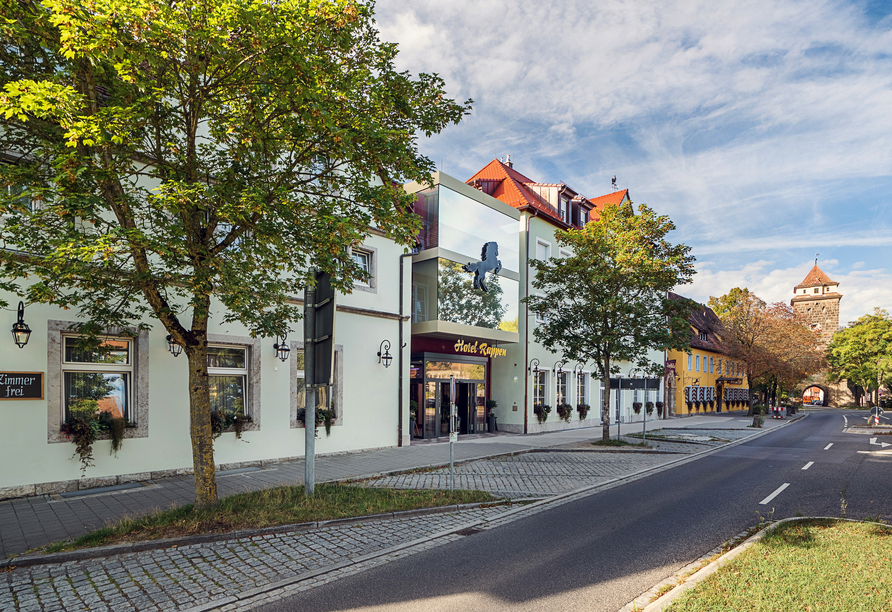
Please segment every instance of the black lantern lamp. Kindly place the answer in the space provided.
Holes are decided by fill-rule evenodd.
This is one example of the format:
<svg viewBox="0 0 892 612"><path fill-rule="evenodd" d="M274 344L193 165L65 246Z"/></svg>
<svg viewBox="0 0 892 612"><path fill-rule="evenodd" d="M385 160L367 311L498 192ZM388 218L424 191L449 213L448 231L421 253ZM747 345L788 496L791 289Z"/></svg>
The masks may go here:
<svg viewBox="0 0 892 612"><path fill-rule="evenodd" d="M287 337L287 333L281 337L281 343L277 335L277 340L274 344L274 348L276 352L276 357L280 359L284 363L289 357L290 353L290 349L286 343Z"/></svg>
<svg viewBox="0 0 892 612"><path fill-rule="evenodd" d="M379 362L383 364L386 369L391 365L393 358L389 351L391 347L390 341L385 339L379 347L379 350L377 354Z"/></svg>
<svg viewBox="0 0 892 612"><path fill-rule="evenodd" d="M579 375L583 374L583 371L584 365L582 362L578 362L575 367L574 370L578 378Z"/></svg>
<svg viewBox="0 0 892 612"><path fill-rule="evenodd" d="M175 357L178 357L181 353L183 349L182 345L176 342L171 335L167 335L166 339L168 343L169 352Z"/></svg>
<svg viewBox="0 0 892 612"><path fill-rule="evenodd" d="M533 358L530 362L529 368L529 372L534 374L538 374L540 362L538 358Z"/></svg>
<svg viewBox="0 0 892 612"><path fill-rule="evenodd" d="M559 360L554 364L553 371L556 375L560 375L563 374L563 369L562 369L565 362L561 360Z"/></svg>
<svg viewBox="0 0 892 612"><path fill-rule="evenodd" d="M27 324L24 321L24 305L22 301L19 302L17 314L17 322L12 327L12 333L15 344L21 349L28 343L30 337L31 331Z"/></svg>

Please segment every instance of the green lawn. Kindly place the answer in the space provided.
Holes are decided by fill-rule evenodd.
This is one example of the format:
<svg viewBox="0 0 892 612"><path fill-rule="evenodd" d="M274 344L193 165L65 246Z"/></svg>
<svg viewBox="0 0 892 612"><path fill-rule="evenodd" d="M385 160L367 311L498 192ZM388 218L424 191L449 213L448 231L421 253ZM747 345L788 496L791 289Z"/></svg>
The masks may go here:
<svg viewBox="0 0 892 612"><path fill-rule="evenodd" d="M812 612L892 612L892 527L874 524L828 520L786 522L665 609L674 612L791 612L795 611Z"/></svg>
<svg viewBox="0 0 892 612"><path fill-rule="evenodd" d="M481 491L403 490L361 487L331 484L318 484L313 498L305 498L302 486L279 487L234 495L223 499L214 507L206 510L196 510L191 504L159 512L141 518L128 518L83 536L72 542L55 543L43 548L41 552L54 552L126 542L147 540L284 525L456 504L495 501L493 495Z"/></svg>

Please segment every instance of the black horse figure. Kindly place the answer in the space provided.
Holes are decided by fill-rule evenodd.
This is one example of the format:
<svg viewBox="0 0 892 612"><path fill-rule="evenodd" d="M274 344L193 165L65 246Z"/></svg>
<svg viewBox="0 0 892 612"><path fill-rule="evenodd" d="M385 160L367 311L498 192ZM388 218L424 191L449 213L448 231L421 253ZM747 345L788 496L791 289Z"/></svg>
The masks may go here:
<svg viewBox="0 0 892 612"><path fill-rule="evenodd" d="M461 266L464 271L474 273L474 278L473 285L474 289L481 289L485 292L488 292L485 282L485 276L488 271L498 275L502 267L501 262L497 259L498 253L498 246L496 242L489 242L484 244L481 254L481 261Z"/></svg>

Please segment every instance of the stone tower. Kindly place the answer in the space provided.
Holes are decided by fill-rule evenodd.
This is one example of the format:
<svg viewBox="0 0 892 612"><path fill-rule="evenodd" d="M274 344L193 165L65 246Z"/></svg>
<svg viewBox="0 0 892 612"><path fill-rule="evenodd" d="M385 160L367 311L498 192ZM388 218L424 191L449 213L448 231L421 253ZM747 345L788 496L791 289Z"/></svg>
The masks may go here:
<svg viewBox="0 0 892 612"><path fill-rule="evenodd" d="M838 329L839 321L839 306L842 295L837 291L838 283L830 279L816 264L803 281L794 288L794 296L791 301L791 305L797 313L804 315L809 326L813 329L819 331L821 338L821 347L826 348L832 337Z"/></svg>

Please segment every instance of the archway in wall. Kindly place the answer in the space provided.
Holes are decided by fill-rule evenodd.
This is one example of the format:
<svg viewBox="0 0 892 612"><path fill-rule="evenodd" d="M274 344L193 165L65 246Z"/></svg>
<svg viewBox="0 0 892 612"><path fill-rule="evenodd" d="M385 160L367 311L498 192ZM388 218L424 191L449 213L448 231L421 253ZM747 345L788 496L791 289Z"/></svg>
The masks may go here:
<svg viewBox="0 0 892 612"><path fill-rule="evenodd" d="M829 391L826 387L819 385L811 385L804 390L802 400L803 405L813 405L828 406L829 400Z"/></svg>

